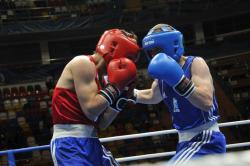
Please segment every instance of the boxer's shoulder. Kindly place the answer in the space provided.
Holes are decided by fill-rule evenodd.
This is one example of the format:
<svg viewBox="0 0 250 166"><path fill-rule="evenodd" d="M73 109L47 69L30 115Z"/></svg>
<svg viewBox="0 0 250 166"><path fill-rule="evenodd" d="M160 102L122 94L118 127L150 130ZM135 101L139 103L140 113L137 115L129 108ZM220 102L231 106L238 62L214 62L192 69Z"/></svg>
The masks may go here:
<svg viewBox="0 0 250 166"><path fill-rule="evenodd" d="M96 69L96 67L94 63L90 61L89 57L87 56L79 55L81 56L77 56L72 59L66 66L67 68L68 66L69 70L71 70L72 73L77 73L79 72L87 74L91 74L95 75Z"/></svg>
<svg viewBox="0 0 250 166"><path fill-rule="evenodd" d="M196 66L201 65L206 65L206 64L205 60L201 57L194 57L192 64L193 66L196 65Z"/></svg>
<svg viewBox="0 0 250 166"><path fill-rule="evenodd" d="M193 74L196 73L201 73L203 71L209 71L209 69L207 64L205 60L201 57L195 57L193 60L192 64L191 71Z"/></svg>
<svg viewBox="0 0 250 166"><path fill-rule="evenodd" d="M82 55L78 55L80 56L76 56L67 64L78 65L84 65L82 64L87 65L92 65L93 67L93 64L88 56Z"/></svg>

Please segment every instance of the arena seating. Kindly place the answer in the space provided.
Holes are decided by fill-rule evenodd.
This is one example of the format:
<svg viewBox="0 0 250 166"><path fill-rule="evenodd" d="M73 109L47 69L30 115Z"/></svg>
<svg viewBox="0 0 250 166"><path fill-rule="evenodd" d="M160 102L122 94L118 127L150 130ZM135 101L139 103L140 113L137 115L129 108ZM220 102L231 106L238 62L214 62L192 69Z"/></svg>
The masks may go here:
<svg viewBox="0 0 250 166"><path fill-rule="evenodd" d="M8 132L0 131L2 135L1 142L1 149L7 149L48 144L52 135L52 127L50 111L51 101L55 81L53 77L44 78L44 85L28 83L9 87L0 87L1 97L3 100L0 115L0 125L10 129ZM209 67L215 72L219 79L214 76L215 85L218 95L223 97L218 97L222 117L222 122L249 118L249 113L245 113L249 100L249 82L243 81L249 79L249 70L250 58L246 54L233 57L229 57L213 59L208 60ZM106 137L146 132L168 129L172 128L171 123L171 118L167 111L166 107L161 103L158 105L128 105L127 109L120 114L114 122L108 129L99 131L100 137ZM140 154L160 152L174 150L177 142L177 138L167 134L167 136L158 136L140 139L117 141L104 144L113 152L116 157L136 155ZM25 156L17 156L19 163L36 163L32 156L38 158L40 162L51 163L50 155L48 151L34 152ZM145 70L139 70L137 89L149 88L151 80L147 75ZM233 142L240 138L243 142L245 137L240 136L237 127L233 127L228 130L223 129L224 133L228 133L227 135L233 135L229 133L234 133L234 137L227 136L228 140ZM243 127L239 129L245 133L248 129ZM225 88L224 83L230 89L229 93ZM235 94L231 96L234 102L231 102L230 94ZM239 108L237 104L241 104L241 110ZM145 143L148 145L146 148ZM123 149L122 151L117 149Z"/></svg>
<svg viewBox="0 0 250 166"><path fill-rule="evenodd" d="M250 82L250 72L249 74L250 68L250 53L247 52L242 54L228 57L220 58L213 59L209 61L210 66L216 71L218 75L225 84L225 85L229 87L229 89L228 93L231 93L234 101L236 104L240 101L245 101L246 105L249 101L250 91L249 92Z"/></svg>
<svg viewBox="0 0 250 166"><path fill-rule="evenodd" d="M2 42L1 49L4 50L24 46L25 52L19 55L30 53L29 49L33 50L33 41L39 52L41 42L48 42L49 57L57 60L46 66L42 65L35 66L31 64L28 73L33 73L29 80L21 80L26 74L25 64L18 64L21 72L17 68L8 73L16 72L13 76L0 72L4 77L0 81L0 150L35 146L48 144L52 136L51 105L53 90L63 64L58 65L56 61L67 60L60 53L65 52L69 58L88 49L92 51L97 38L93 37L100 34L100 29L109 28L114 25L138 32L138 39L142 38L148 28L157 22L168 21L183 32L185 41L185 51L192 53L194 49L188 46L195 44L195 37L203 34L196 27L196 23L202 23L205 37L203 45L197 45L197 50L201 52L200 56L208 57L215 52L224 54L223 57L206 59L213 76L221 117L220 122L250 119L250 112L249 108L250 96L250 52L245 52L233 55L226 55L234 48L244 49L244 36L249 39L249 19L239 19L249 17L249 10L233 11L227 12L217 20L215 15L209 15L210 10L215 13L232 8L240 2L243 7L246 1L241 0L229 2L226 6L222 1L209 1L205 3L195 0L190 1L178 0L127 0L123 1L99 0L0 0L0 22L2 35L8 42ZM129 104L126 108L107 129L98 131L101 138L122 135L172 129L171 118L165 105L161 103L156 105ZM177 137L172 135L164 135L144 138L109 142L104 144L117 158L121 157L176 150ZM94 26L91 39L84 35L78 36L73 34L84 30L79 27L64 29L62 33L57 31L38 33L34 31L29 31L29 25L36 27L40 25L34 23L49 23L45 26L49 28L51 24L70 20L77 21L85 18L94 24L99 24ZM17 165L52 165L50 151L45 150L16 155ZM249 141L250 136L249 127L245 126L236 126L221 129L227 138L227 143L244 142ZM150 88L152 79L147 74L146 66L138 71L137 89ZM7 165L7 156L0 156L0 165ZM65 32L66 38L54 39L54 32L59 36ZM22 38L22 34L27 37L28 41L16 41L15 37ZM24 25L24 32L14 26L17 24ZM3 58L16 52L3 52ZM102 19L104 14L110 14L108 20ZM8 66L1 67L1 71L8 70ZM235 44L237 40L238 45L230 49L226 49ZM67 49L57 52L66 45ZM42 69L41 76L35 76ZM109 20L111 24L102 24ZM206 47L210 41L212 46ZM202 17L208 16L202 20L198 19ZM57 45L54 51L50 49ZM224 35L220 33L231 32ZM14 29L8 29L12 25ZM242 33L239 37L236 33ZM34 33L34 40L33 35L28 32ZM241 42L238 38L243 38ZM24 74L19 77L19 73ZM66 44L57 44L62 42ZM210 50L206 48L215 48Z"/></svg>
<svg viewBox="0 0 250 166"><path fill-rule="evenodd" d="M111 3L111 0L99 1L87 1L73 0L69 1L61 0L18 0L14 1L10 0L1 0L0 3L1 16L0 20L3 22L24 21L33 20L52 20L60 18L71 17L77 17L90 14L98 14L102 13L112 5L107 5Z"/></svg>
<svg viewBox="0 0 250 166"><path fill-rule="evenodd" d="M0 117L1 130L0 131L0 145L2 150L4 149L19 148L30 146L34 146L47 144L51 137L51 120L49 110L49 102L51 99L51 95L47 89L42 88L40 84L36 84L26 83L28 84L14 85L15 86L1 88L1 102L4 101L1 104ZM38 151L30 154L22 155L17 155L16 157L18 161L17 164L38 163L51 163L50 153L47 151L38 152ZM35 160L31 159L32 156L38 158ZM3 156L2 160L3 164L5 159Z"/></svg>
<svg viewBox="0 0 250 166"><path fill-rule="evenodd" d="M208 63L212 71L214 71L214 76L217 77L217 91L219 92L218 96L220 103L220 105L224 111L224 115L221 117L226 118L225 121L245 120L250 118L249 106L250 98L250 52L245 52L236 55L217 58L208 60ZM231 137L232 140L237 139L243 141L247 140L250 135L246 131L250 130L248 126L240 127L241 128L235 127L231 127L230 129L233 133L234 138ZM224 91L224 95L219 91L221 87Z"/></svg>

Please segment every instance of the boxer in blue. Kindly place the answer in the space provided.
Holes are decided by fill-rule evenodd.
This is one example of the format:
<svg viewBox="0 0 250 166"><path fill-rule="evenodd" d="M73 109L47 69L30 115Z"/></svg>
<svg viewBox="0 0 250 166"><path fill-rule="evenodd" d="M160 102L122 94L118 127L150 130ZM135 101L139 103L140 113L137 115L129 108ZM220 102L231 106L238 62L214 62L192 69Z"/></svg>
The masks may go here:
<svg viewBox="0 0 250 166"><path fill-rule="evenodd" d="M218 111L218 105L216 100L212 78L208 66L202 57L184 56L183 37L181 32L166 24L158 24L152 28L144 38L142 42L143 49L150 59L150 62L148 68L148 73L154 80L150 89L140 90L135 90L134 99L136 103L153 104L157 104L163 100L168 107L171 115L174 128L178 130L179 142L177 146L176 153L174 157L170 161L171 164L176 165L182 164L188 161L189 159L210 154L225 153L226 149L226 143L224 135L220 131L217 122L219 118Z"/></svg>

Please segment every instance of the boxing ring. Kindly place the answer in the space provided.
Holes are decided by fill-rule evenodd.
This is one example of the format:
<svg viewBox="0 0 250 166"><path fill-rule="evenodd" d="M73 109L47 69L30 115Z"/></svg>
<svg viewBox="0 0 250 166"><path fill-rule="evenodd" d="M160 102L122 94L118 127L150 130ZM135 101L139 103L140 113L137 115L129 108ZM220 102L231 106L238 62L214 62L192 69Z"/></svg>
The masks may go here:
<svg viewBox="0 0 250 166"><path fill-rule="evenodd" d="M104 138L100 138L101 143L115 141L131 139L147 137L148 137L171 134L177 134L177 130L173 129L169 129L171 130L166 130L151 132L136 134L117 136ZM50 149L50 145L42 145L44 146L29 147L27 148L15 149L0 151L0 156L5 155L7 155L8 161L8 165L10 166L14 166L16 165L15 158L15 154L28 152L40 150L46 150ZM165 152L159 153L149 154L134 156L120 158L116 158L116 160L120 163L124 162L140 160L156 158L169 156L173 156L175 153L175 151L171 151L169 152ZM235 121L231 122L219 123L219 127L226 127L250 124L250 120L244 120L240 121ZM226 146L228 150L229 149L235 148L246 147L250 146L250 142L243 142L241 143L229 144Z"/></svg>

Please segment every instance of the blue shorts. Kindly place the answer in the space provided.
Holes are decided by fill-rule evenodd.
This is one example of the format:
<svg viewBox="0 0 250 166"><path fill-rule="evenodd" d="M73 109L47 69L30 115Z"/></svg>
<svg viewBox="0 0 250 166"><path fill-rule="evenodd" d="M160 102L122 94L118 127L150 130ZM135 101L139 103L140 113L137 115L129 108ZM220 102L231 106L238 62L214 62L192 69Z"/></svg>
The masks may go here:
<svg viewBox="0 0 250 166"><path fill-rule="evenodd" d="M90 138L68 137L64 137L62 138L57 138L51 141L51 152L53 160L55 166L116 166L120 164L113 158L111 152L107 151L101 144L98 138Z"/></svg>
<svg viewBox="0 0 250 166"><path fill-rule="evenodd" d="M208 130L204 130L189 141L178 143L176 153L174 157L169 161L170 164L175 165L180 165L185 163L192 158L192 159L198 157L211 154L216 154L225 153L226 151L226 141L224 136L221 132L217 131Z"/></svg>

